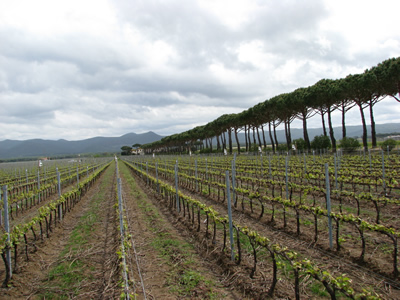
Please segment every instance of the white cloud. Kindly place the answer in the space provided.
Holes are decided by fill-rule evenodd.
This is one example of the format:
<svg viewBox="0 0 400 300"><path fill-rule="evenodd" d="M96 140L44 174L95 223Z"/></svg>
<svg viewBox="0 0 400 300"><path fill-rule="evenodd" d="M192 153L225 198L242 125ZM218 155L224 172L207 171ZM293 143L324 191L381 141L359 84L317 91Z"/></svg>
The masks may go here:
<svg viewBox="0 0 400 300"><path fill-rule="evenodd" d="M400 56L400 38L397 28L397 14L400 2L395 0L370 1L318 0L297 1L293 0L275 1L229 1L225 0L189 1L178 0L162 1L95 0L83 1L18 0L14 1L0 1L0 92L0 139L48 138L53 139L64 138L74 140L102 135L117 136L130 132L140 133L151 130L162 135L177 133L211 121L226 113L237 113L276 95L313 84L323 78L340 78L352 73L358 73L390 57ZM399 103L386 99L375 106L376 122L399 121ZM360 124L359 111L353 109L347 116L348 124ZM316 116L309 123L320 127L320 119Z"/></svg>

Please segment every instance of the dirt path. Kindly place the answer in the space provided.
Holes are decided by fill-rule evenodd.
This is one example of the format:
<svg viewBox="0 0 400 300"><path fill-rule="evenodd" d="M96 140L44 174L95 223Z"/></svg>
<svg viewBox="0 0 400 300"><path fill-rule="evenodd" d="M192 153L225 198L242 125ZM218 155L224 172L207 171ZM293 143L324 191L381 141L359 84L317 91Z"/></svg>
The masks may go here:
<svg viewBox="0 0 400 300"><path fill-rule="evenodd" d="M197 253L192 236L173 219L166 207L162 207L157 199L144 187L142 182L134 178L132 173L124 164L120 164L120 175L122 179L122 196L127 214L127 220L132 239L133 246L130 250L128 261L131 279L135 282L133 289L138 299L166 299L179 299L183 298L200 299L245 299L230 288L224 287L224 278L215 272L215 266Z"/></svg>

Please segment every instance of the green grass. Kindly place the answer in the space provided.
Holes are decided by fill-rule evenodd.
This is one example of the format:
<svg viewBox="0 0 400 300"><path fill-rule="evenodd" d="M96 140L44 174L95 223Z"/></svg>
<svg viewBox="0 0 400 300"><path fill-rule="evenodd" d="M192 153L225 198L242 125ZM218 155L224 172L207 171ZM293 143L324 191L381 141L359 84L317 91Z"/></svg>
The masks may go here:
<svg viewBox="0 0 400 300"><path fill-rule="evenodd" d="M329 297L329 295L322 283L318 281L312 281L314 282L310 285L310 289L313 294L319 297Z"/></svg>

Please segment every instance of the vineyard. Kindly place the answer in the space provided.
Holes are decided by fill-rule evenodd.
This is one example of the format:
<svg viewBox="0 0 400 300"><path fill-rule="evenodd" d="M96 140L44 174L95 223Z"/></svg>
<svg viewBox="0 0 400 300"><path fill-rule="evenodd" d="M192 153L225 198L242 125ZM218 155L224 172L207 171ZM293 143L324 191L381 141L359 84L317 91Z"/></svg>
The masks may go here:
<svg viewBox="0 0 400 300"><path fill-rule="evenodd" d="M155 156L131 156L122 160L113 159L74 163L64 161L48 162L42 168L35 165L5 165L1 170L1 234L0 247L3 263L0 267L1 292L5 298L110 298L143 299L163 298L258 299L272 298L293 299L399 299L400 295L398 256L400 185L400 158L397 154L380 152L376 154L342 155L332 154L273 155Z"/></svg>

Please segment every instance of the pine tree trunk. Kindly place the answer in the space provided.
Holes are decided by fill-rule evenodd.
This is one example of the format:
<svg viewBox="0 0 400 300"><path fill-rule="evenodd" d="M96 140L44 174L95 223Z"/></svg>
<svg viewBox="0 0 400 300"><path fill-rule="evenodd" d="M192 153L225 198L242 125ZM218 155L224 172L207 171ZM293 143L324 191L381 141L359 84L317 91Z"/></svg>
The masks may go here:
<svg viewBox="0 0 400 300"><path fill-rule="evenodd" d="M257 144L255 134L255 128L253 125L252 129L253 133L253 142L254 146Z"/></svg>
<svg viewBox="0 0 400 300"><path fill-rule="evenodd" d="M290 148L290 139L289 132L290 130L288 128L288 123L285 119L284 123L286 140L287 146L287 150L291 149Z"/></svg>
<svg viewBox="0 0 400 300"><path fill-rule="evenodd" d="M345 112L346 112L345 108L345 104L343 102L342 107L342 138L345 138L346 137L346 133L345 118Z"/></svg>
<svg viewBox="0 0 400 300"><path fill-rule="evenodd" d="M248 150L250 153L251 150L251 146L252 148L251 143L250 129L251 131L250 126L248 126L248 136L247 134L248 138Z"/></svg>
<svg viewBox="0 0 400 300"><path fill-rule="evenodd" d="M324 120L325 111L324 113L322 109L320 110L321 114L322 122L323 131L323 135L326 136L327 136L327 132L325 122L325 118Z"/></svg>
<svg viewBox="0 0 400 300"><path fill-rule="evenodd" d="M310 150L311 148L310 142L307 129L307 124L306 113L304 112L302 112L303 130L304 141L305 141L307 149Z"/></svg>
<svg viewBox="0 0 400 300"><path fill-rule="evenodd" d="M376 131L374 118L373 111L373 105L372 100L370 100L369 105L370 111L371 129L372 144L372 148L378 147L377 146Z"/></svg>
<svg viewBox="0 0 400 300"><path fill-rule="evenodd" d="M232 142L232 134L231 134L232 132L230 127L228 130L228 136L229 148L229 152L231 155L233 151Z"/></svg>
<svg viewBox="0 0 400 300"><path fill-rule="evenodd" d="M264 130L264 126L262 124L261 128L262 130L263 142L264 148L265 150L267 146L266 143L265 134Z"/></svg>
<svg viewBox="0 0 400 300"><path fill-rule="evenodd" d="M262 147L260 136L259 129L257 126L257 135L259 146L260 147Z"/></svg>
<svg viewBox="0 0 400 300"><path fill-rule="evenodd" d="M357 103L357 104L359 107L362 121L363 131L363 135L362 137L364 150L366 151L368 150L367 137L367 130L365 118L362 106L362 103Z"/></svg>
<svg viewBox="0 0 400 300"><path fill-rule="evenodd" d="M223 149L227 149L226 144L226 138L225 133L224 131L221 135L222 147Z"/></svg>
<svg viewBox="0 0 400 300"><path fill-rule="evenodd" d="M241 151L240 147L240 143L239 142L237 128L234 129L236 142L237 144L238 153L239 155Z"/></svg>
<svg viewBox="0 0 400 300"><path fill-rule="evenodd" d="M274 139L272 135L271 128L271 122L268 122L269 130L269 134L270 140L272 147L273 152L275 155L275 143Z"/></svg>
<svg viewBox="0 0 400 300"><path fill-rule="evenodd" d="M333 152L336 152L336 140L334 136L334 133L332 125L331 114L331 109L329 106L328 111L328 119L329 131L332 147Z"/></svg>
<svg viewBox="0 0 400 300"><path fill-rule="evenodd" d="M244 128L245 138L245 147L246 151L245 149L246 153L248 150L248 146L247 131L247 126L246 124Z"/></svg>
<svg viewBox="0 0 400 300"><path fill-rule="evenodd" d="M278 140L276 134L276 130L275 121L273 121L274 136L276 145L276 147L277 149L279 145Z"/></svg>

